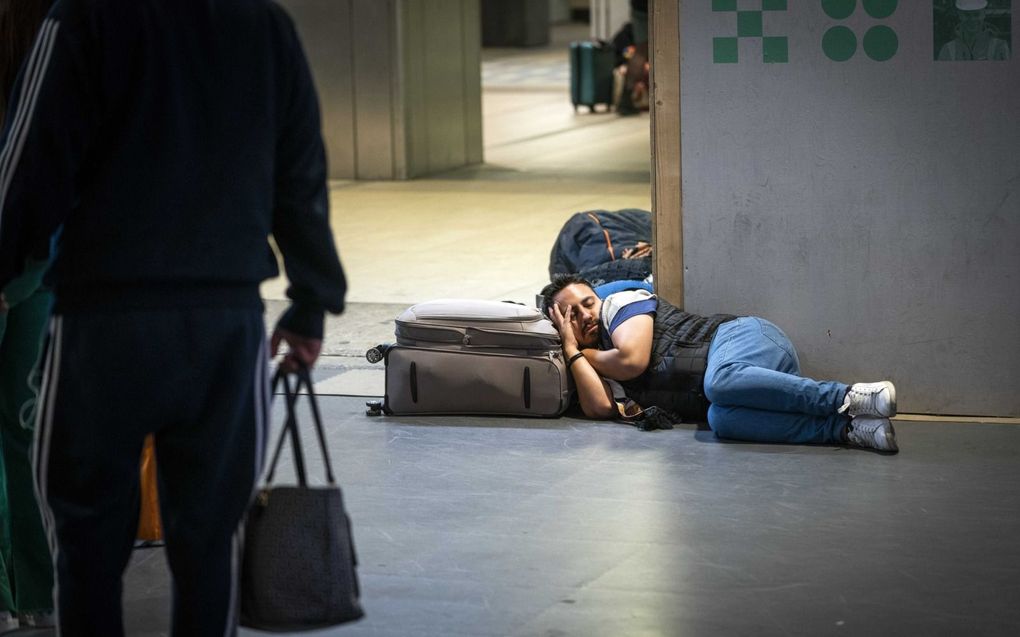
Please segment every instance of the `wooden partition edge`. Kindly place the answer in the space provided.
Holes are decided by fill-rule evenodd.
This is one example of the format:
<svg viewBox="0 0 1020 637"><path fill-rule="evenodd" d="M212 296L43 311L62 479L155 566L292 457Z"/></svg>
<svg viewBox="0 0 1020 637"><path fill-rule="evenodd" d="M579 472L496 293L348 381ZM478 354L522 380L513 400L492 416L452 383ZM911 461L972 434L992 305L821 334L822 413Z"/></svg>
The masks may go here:
<svg viewBox="0 0 1020 637"><path fill-rule="evenodd" d="M654 250L653 269L656 294L678 307L684 307L684 276L682 206L680 67L681 61L680 16L682 0L650 0L649 49L651 90L650 94L651 136L651 176Z"/></svg>

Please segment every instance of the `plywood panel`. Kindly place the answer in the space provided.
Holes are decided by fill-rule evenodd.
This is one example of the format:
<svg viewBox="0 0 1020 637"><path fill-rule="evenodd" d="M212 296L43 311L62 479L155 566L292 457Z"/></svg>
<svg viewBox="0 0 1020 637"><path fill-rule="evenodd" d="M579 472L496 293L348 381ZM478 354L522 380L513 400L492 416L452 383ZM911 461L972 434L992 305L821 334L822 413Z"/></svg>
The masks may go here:
<svg viewBox="0 0 1020 637"><path fill-rule="evenodd" d="M650 46L652 92L651 125L653 170L652 177L654 272L656 293L679 307L684 307L684 267L681 176L682 171L680 120L681 89L679 56L681 52L678 4L673 0L660 0L652 3Z"/></svg>

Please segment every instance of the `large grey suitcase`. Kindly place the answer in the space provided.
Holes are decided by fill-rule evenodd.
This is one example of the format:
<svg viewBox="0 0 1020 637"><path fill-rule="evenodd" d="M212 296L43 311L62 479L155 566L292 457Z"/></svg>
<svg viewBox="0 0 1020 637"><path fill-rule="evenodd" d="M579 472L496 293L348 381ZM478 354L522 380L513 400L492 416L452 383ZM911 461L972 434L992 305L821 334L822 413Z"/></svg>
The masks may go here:
<svg viewBox="0 0 1020 637"><path fill-rule="evenodd" d="M386 349L386 390L382 408L385 413L394 415L411 414L489 415L558 417L567 408L572 388L572 381L563 359L559 335L552 323L535 308L505 302L456 299L441 299L414 305L396 318L396 344Z"/></svg>

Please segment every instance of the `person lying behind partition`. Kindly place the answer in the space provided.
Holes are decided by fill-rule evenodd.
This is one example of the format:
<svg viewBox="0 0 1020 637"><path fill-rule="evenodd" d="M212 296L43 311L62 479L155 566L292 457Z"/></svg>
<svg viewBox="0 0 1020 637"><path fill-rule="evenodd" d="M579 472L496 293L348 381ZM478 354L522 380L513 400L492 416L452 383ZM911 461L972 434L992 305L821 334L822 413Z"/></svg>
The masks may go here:
<svg viewBox="0 0 1020 637"><path fill-rule="evenodd" d="M629 290L610 294L602 301L587 281L575 275L560 275L541 291L543 310L560 332L565 359L576 383L580 407L587 417L598 419L630 418L636 413L635 406L658 409L674 419L706 421L719 438L764 442L841 444L892 452L898 451L894 430L889 418L896 414L896 391L890 381L848 384L832 381L818 381L801 376L799 360L791 342L779 328L761 317L718 314L706 318L679 310L645 290Z"/></svg>

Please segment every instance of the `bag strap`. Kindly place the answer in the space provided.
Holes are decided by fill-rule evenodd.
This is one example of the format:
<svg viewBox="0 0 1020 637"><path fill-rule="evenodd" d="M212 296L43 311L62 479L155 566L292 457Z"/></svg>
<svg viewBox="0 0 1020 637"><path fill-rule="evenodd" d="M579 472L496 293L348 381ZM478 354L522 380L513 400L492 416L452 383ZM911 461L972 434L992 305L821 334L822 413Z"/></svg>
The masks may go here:
<svg viewBox="0 0 1020 637"><path fill-rule="evenodd" d="M280 385L283 384L286 409L286 415L284 424L277 442L266 479L266 485L272 482L278 461L280 457L285 439L290 435L294 455L295 469L299 483L303 487L307 485L306 473L300 438L296 422L295 407L298 392L298 388L292 389L289 378L282 370L278 370L274 377L272 385L272 395L276 394Z"/></svg>
<svg viewBox="0 0 1020 637"><path fill-rule="evenodd" d="M324 430L315 392L313 386L310 370L304 366L299 369L298 375L299 377L299 387L302 380L306 388L315 427L325 467L327 479L330 485L335 484L335 478L331 464L331 460L325 438Z"/></svg>
<svg viewBox="0 0 1020 637"><path fill-rule="evenodd" d="M286 407L286 418L275 448L266 479L267 486L272 482L277 464L286 438L290 437L298 483L300 487L307 487L307 476L296 414L296 404L303 384L309 397L313 421L319 441L320 450L323 456L327 479L330 485L336 484L327 447L319 409L311 378L310 372L307 367L301 367L296 374L297 378L292 388L289 375L281 369L277 370L272 383L272 392L274 396L280 384L283 385Z"/></svg>
<svg viewBox="0 0 1020 637"><path fill-rule="evenodd" d="M612 262L616 260L615 252L609 232L603 225L601 221L594 211L590 211L585 214L599 227L603 234L606 244L607 251Z"/></svg>

